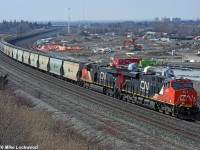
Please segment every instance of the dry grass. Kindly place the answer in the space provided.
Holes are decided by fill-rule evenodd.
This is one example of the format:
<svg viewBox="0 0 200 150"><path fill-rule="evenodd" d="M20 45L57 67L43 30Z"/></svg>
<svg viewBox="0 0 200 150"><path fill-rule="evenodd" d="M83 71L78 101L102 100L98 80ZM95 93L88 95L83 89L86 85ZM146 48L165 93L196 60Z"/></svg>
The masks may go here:
<svg viewBox="0 0 200 150"><path fill-rule="evenodd" d="M9 97L0 91L0 145L16 145L21 146L26 145L26 146L30 145L34 146L38 145L39 149L42 150L87 150L88 147L85 141L78 135L73 131L68 128L63 121L55 121L51 116L51 114L43 110L37 110L33 108L25 106L24 100L21 100L23 105L19 105L19 101L13 101L14 97Z"/></svg>

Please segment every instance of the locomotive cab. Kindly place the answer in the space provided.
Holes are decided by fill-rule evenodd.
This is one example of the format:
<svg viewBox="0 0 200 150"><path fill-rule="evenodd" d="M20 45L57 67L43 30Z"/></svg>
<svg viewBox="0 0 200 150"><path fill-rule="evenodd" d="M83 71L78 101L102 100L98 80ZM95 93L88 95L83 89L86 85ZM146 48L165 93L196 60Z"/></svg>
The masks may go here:
<svg viewBox="0 0 200 150"><path fill-rule="evenodd" d="M164 101L169 104L173 105L173 109L172 111L174 115L178 115L179 117L187 119L194 115L198 112L197 101L197 93L195 89L193 88L193 84L191 80L185 79L170 79L172 80L168 80L164 81L163 102Z"/></svg>

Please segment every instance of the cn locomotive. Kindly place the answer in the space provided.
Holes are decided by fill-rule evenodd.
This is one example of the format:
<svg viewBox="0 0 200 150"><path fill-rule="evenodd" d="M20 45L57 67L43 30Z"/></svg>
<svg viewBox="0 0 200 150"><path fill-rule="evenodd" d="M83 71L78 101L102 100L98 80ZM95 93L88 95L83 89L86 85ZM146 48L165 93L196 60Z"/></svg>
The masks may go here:
<svg viewBox="0 0 200 150"><path fill-rule="evenodd" d="M84 86L90 86L90 84L95 84L103 87L104 94L123 100L144 105L148 105L154 108L155 110L185 119L189 119L193 118L198 111L197 102L197 91L193 87L193 81L186 79L177 79L173 78L173 74L169 74L168 76L164 76L151 71L147 71L143 72L137 70L135 71L129 71L116 68L112 68L95 64L88 64L82 70L82 80Z"/></svg>
<svg viewBox="0 0 200 150"><path fill-rule="evenodd" d="M172 74L165 75L157 74L154 72L146 70L146 71L133 70L131 71L124 69L116 68L105 65L92 62L83 62L72 60L68 60L61 58L57 58L45 55L44 53L38 53L34 51L29 51L12 45L2 40L0 43L0 49L3 53L12 58L20 62L35 68L44 72L72 82L79 85L84 87L89 88L91 84L97 85L102 87L104 94L114 97L118 99L142 105L149 106L158 111L184 119L193 119L198 112L197 101L197 91L193 87L193 81L186 79L175 79Z"/></svg>

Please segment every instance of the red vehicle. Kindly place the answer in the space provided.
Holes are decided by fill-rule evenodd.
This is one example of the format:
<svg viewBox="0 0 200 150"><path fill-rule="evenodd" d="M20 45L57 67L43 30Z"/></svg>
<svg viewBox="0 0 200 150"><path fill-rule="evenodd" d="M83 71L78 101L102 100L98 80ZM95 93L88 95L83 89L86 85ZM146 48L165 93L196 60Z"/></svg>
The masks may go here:
<svg viewBox="0 0 200 150"><path fill-rule="evenodd" d="M139 63L141 59L139 58L113 58L113 60L112 61L114 66L117 67L124 67L131 63Z"/></svg>
<svg viewBox="0 0 200 150"><path fill-rule="evenodd" d="M133 37L129 40L123 40L122 46L123 44L122 48L125 48L127 42L132 48L130 49L132 50L137 50L135 51L140 50L142 50L142 46L138 44L135 43L135 38Z"/></svg>

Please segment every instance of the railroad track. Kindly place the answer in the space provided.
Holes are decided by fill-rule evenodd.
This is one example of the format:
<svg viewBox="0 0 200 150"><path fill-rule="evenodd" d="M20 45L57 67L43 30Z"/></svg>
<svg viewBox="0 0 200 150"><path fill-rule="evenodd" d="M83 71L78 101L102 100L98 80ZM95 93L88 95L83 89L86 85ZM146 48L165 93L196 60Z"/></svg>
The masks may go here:
<svg viewBox="0 0 200 150"><path fill-rule="evenodd" d="M71 84L69 85L76 87L76 89L73 88L70 88L70 86L66 86L66 84L64 81L50 76L48 76L48 79L46 74L44 74L40 76L40 80L41 79L71 94L79 96L81 95L81 97L88 101L92 102L105 107L114 111L122 114L129 117L143 122L147 124L152 125L156 127L158 127L182 136L186 138L191 139L197 142L200 142L200 135L190 131L186 131L182 129L181 129L176 126L169 124L167 124L161 121L151 118L145 116L141 114L127 110L123 108L118 105L113 104L103 100L99 98L98 97L104 97L104 95L98 93L94 93L99 96L96 97L98 98L88 95L87 93L91 92L90 90L82 88L73 84L67 83L67 84ZM38 78L38 75L35 75L35 73L30 74L30 72L32 69L19 63L13 60L2 54L0 54L3 59L2 60L10 65L14 66L17 69L22 71L25 66L25 69L26 67L25 72L28 73L34 78ZM152 112L152 114L154 112L148 109L145 109L146 112L147 111ZM184 122L187 124L193 125L193 123L188 123ZM195 124L194 126L198 127L199 129L199 126ZM167 116L164 117L170 117L171 120L172 118L173 117ZM107 98L112 99L111 97L107 97L106 95ZM144 109L145 108L140 107L140 109ZM177 119L173 118L173 119L178 121ZM37 72L40 74L43 74L41 73ZM139 106L135 106L133 107L137 107ZM78 87L79 90L77 90ZM155 112L154 113L158 113L156 112Z"/></svg>
<svg viewBox="0 0 200 150"><path fill-rule="evenodd" d="M117 120L113 117L105 115L103 115L96 111L95 114L91 114L91 109L90 111L87 107L79 106L75 103L71 102L72 103L68 103L65 101L63 101L63 97L58 94L56 94L56 95L48 91L45 91L43 95L50 97L55 96L56 101L52 100L54 99L48 99L47 103L49 103L53 106L57 106L61 107L61 111L65 112L66 109L67 111L69 107L74 107L76 110L73 112L72 113L76 112L80 112L91 117L92 117L93 120L96 120L94 125L97 124L98 124L97 130L99 130L99 128L105 130L103 131L112 130L113 125L115 128L117 125L116 131L117 129L117 134L113 133L111 133L115 138L122 139L132 144L134 142L132 137L135 135L134 139L136 140L136 139L140 138L141 134L139 135L136 134L136 130L134 130L135 132L129 130L135 126L128 124L123 121L115 121L113 120ZM171 145L174 145L180 149L188 149L183 146L179 145L178 145L172 142L163 140L161 142L171 143ZM124 125L125 123L126 129L122 128L124 129L119 130L119 129L123 123ZM153 142L149 143L152 145L156 145L158 141L154 141L154 144ZM19 67L17 70L21 71L21 68L23 67L17 66ZM29 71L27 71L30 76L31 76L30 73L33 74L35 74ZM140 132L145 132L137 128L137 131L140 130ZM145 136L146 140L148 141L148 138L146 137ZM142 133L145 135L148 133ZM99 117L97 119L97 116L101 116ZM33 78L36 78L34 75ZM18 81L21 83L21 80ZM111 120L112 120L112 122L108 121ZM94 143L96 142L98 141L94 141ZM12 66L10 65L9 65L10 67ZM48 84L50 83L48 82L47 82ZM52 85L51 82L50 84ZM47 93L49 94L44 94ZM150 139L150 136L148 136L149 137ZM30 69L29 67L28 69ZM48 101L50 100L50 102ZM108 140L110 140L109 138ZM35 73L35 70L34 71ZM130 136L127 136L128 135Z"/></svg>

